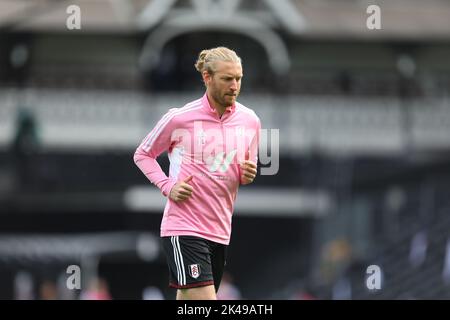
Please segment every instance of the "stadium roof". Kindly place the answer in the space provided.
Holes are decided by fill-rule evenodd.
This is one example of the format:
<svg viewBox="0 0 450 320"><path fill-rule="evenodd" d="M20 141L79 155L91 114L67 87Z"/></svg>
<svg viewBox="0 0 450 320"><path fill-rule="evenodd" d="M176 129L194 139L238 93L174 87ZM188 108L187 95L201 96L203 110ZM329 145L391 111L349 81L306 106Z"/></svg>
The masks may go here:
<svg viewBox="0 0 450 320"><path fill-rule="evenodd" d="M66 11L69 5L78 5L81 10L82 30L76 32L115 33L131 33L149 31L169 17L180 19L191 12L207 18L219 12L223 18L233 22L237 14L255 17L262 23L278 29L283 29L295 36L321 38L406 39L426 40L431 39L450 39L450 1L440 0L421 1L417 0L372 0L262 0L257 2L250 0L201 0L70 0L0 0L0 32L9 31L56 32L67 31L66 22L69 15ZM369 15L366 11L370 4L377 4L381 10L381 30L369 30L366 26L366 21Z"/></svg>

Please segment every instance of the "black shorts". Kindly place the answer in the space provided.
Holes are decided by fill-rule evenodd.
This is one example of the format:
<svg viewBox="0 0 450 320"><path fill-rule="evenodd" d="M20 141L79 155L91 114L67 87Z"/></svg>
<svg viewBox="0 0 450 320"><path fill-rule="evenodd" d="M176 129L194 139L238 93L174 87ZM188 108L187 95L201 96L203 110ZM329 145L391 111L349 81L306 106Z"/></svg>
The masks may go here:
<svg viewBox="0 0 450 320"><path fill-rule="evenodd" d="M192 236L171 236L169 237L162 237L162 246L166 256L169 269L169 286L177 289L190 288L210 285L214 285L217 293L221 281L226 261L226 252L227 246L198 237Z"/></svg>

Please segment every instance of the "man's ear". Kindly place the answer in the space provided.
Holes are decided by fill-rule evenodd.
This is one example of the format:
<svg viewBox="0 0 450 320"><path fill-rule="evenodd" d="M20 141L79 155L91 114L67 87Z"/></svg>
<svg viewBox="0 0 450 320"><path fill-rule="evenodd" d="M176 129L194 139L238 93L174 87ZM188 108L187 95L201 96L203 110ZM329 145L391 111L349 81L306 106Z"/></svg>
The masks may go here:
<svg viewBox="0 0 450 320"><path fill-rule="evenodd" d="M205 85L209 85L208 84L211 80L212 76L210 75L208 71L207 72L206 70L202 72L202 77L205 84Z"/></svg>

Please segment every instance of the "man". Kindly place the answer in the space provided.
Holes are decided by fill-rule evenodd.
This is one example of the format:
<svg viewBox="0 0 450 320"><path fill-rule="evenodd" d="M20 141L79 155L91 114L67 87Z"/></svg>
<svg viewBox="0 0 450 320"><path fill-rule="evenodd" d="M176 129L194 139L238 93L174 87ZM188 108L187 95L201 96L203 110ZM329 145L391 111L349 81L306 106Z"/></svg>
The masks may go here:
<svg viewBox="0 0 450 320"><path fill-rule="evenodd" d="M233 208L239 185L252 183L257 173L257 158L260 126L260 121L254 112L236 101L241 85L243 74L241 60L234 51L224 47L220 47L200 52L195 68L201 73L206 89L204 96L180 108L171 109L161 119L136 150L134 157L135 163L153 184L160 188L164 196L168 197L161 225L162 244L167 258L170 274L170 286L178 289L176 299L215 299L225 266L226 250L230 240ZM169 178L162 171L156 159L163 151L168 151L170 163Z"/></svg>

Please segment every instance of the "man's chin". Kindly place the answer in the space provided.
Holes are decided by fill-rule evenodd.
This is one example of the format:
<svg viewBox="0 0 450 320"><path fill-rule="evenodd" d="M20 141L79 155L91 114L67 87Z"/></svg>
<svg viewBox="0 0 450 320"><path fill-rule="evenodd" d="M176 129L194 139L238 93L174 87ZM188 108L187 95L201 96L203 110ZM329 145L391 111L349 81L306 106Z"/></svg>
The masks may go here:
<svg viewBox="0 0 450 320"><path fill-rule="evenodd" d="M225 97L225 101L231 105L236 101L236 96L232 96L228 95Z"/></svg>

